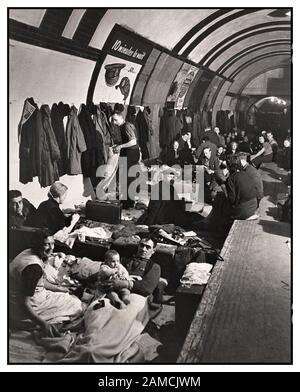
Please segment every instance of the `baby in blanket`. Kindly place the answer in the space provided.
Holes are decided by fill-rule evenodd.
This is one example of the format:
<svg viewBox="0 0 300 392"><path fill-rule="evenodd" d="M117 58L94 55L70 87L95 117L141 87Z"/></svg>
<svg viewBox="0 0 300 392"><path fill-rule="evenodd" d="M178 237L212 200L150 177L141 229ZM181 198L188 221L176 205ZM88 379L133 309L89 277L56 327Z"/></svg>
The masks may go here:
<svg viewBox="0 0 300 392"><path fill-rule="evenodd" d="M105 292L107 297L108 297L113 305L119 309L125 308L130 302L129 297L131 291L127 288L122 288L117 291L107 288L109 282L116 280L123 280L130 281L129 273L126 269L120 262L120 257L118 252L114 250L108 250L105 254L104 261L99 270L98 274L97 287L102 293Z"/></svg>
<svg viewBox="0 0 300 392"><path fill-rule="evenodd" d="M71 272L71 268L78 260L72 255L66 255L60 252L52 255L54 256L50 258L44 268L44 276L47 281L52 284L63 287L69 288L78 286L78 281L77 281L69 276L69 272Z"/></svg>

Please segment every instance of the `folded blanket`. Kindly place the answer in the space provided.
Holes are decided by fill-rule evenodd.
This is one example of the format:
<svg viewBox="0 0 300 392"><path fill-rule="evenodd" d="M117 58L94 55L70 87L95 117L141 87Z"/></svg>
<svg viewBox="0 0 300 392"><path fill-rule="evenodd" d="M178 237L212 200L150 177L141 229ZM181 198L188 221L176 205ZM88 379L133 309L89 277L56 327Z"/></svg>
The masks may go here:
<svg viewBox="0 0 300 392"><path fill-rule="evenodd" d="M191 263L189 264L188 264L180 281L183 286L188 287L195 284L202 285L207 283L211 274L208 272L212 269L212 265L207 263Z"/></svg>

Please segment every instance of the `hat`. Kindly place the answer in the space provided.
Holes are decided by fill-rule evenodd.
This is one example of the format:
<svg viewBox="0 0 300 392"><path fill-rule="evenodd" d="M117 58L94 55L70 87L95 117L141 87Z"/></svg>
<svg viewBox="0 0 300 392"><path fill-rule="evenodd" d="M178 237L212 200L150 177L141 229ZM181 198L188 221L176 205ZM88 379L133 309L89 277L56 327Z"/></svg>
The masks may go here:
<svg viewBox="0 0 300 392"><path fill-rule="evenodd" d="M118 81L120 74L121 69L123 69L126 65L127 64L119 63L115 63L111 64L108 64L104 67L106 71L105 74L105 80L107 85L110 86L114 86Z"/></svg>
<svg viewBox="0 0 300 392"><path fill-rule="evenodd" d="M124 101L126 100L129 94L130 90L130 81L128 77L123 77L121 80L120 84L114 87L117 89L119 88L122 95L123 95L124 99Z"/></svg>

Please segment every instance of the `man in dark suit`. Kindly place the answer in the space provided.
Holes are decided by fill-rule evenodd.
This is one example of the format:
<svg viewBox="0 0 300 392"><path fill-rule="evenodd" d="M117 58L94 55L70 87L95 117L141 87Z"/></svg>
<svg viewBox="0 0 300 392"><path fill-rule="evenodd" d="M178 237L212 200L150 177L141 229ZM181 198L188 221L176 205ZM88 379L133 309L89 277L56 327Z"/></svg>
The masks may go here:
<svg viewBox="0 0 300 392"><path fill-rule="evenodd" d="M190 142L191 135L190 132L186 131L182 131L180 139L178 141L178 147L179 161L181 165L195 164L194 163L196 162L194 162L192 150Z"/></svg>
<svg viewBox="0 0 300 392"><path fill-rule="evenodd" d="M217 146L220 144L220 141L218 133L211 129L212 128L208 128L206 129L205 130L205 136L207 136L211 142Z"/></svg>

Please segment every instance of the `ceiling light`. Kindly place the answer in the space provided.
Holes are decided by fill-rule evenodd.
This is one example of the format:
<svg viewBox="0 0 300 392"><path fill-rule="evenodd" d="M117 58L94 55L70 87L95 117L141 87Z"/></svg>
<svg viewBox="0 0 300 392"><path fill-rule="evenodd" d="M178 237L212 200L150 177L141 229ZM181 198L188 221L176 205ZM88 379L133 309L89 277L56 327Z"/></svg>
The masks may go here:
<svg viewBox="0 0 300 392"><path fill-rule="evenodd" d="M291 16L291 11L288 11L284 14L287 16Z"/></svg>

